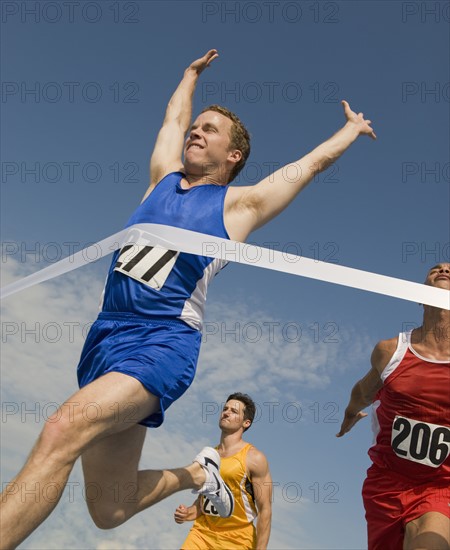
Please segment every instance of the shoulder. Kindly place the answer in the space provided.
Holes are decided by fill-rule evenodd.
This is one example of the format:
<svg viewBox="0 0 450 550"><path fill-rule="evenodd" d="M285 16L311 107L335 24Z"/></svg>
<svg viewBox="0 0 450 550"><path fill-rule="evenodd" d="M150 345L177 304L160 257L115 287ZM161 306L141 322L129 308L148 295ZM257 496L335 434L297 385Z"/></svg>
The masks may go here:
<svg viewBox="0 0 450 550"><path fill-rule="evenodd" d="M252 475L264 475L268 470L268 461L264 453L259 450L255 447L251 446L247 453L246 460L246 464L248 472Z"/></svg>
<svg viewBox="0 0 450 550"><path fill-rule="evenodd" d="M381 374L384 369L387 365L395 352L397 348L398 342L398 337L388 339L379 341L374 348L372 353L371 358L372 367L376 370Z"/></svg>

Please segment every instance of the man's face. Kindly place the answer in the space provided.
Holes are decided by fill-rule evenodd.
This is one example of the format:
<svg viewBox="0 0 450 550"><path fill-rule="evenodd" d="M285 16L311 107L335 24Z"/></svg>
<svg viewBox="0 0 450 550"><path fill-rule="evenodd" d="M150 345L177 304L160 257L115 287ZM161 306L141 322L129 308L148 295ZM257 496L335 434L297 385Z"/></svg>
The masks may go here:
<svg viewBox="0 0 450 550"><path fill-rule="evenodd" d="M450 263L441 263L431 268L428 273L424 284L431 286L450 290Z"/></svg>
<svg viewBox="0 0 450 550"><path fill-rule="evenodd" d="M242 428L248 428L251 424L250 420L244 420L244 414L245 406L242 402L235 400L230 400L224 405L219 422L219 426L222 431L229 433L235 432Z"/></svg>
<svg viewBox="0 0 450 550"><path fill-rule="evenodd" d="M211 169L217 170L221 167L229 168L235 154L230 148L230 133L233 122L230 119L219 113L212 111L206 111L198 116L192 125L185 143L184 154L184 164L187 172L200 176L208 174Z"/></svg>

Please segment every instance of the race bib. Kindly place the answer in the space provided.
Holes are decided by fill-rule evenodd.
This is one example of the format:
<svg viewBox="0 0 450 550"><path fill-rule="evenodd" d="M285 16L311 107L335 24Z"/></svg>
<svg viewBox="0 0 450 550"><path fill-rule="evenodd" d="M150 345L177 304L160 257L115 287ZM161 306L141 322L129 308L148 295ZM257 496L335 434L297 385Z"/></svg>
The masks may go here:
<svg viewBox="0 0 450 550"><path fill-rule="evenodd" d="M114 267L114 271L117 271L134 279L156 290L160 290L164 284L172 269L180 252L168 250L160 246L152 246L141 244L132 244L124 246L120 251L118 259Z"/></svg>
<svg viewBox="0 0 450 550"><path fill-rule="evenodd" d="M219 516L218 512L215 508L208 497L202 497L202 510L204 514L208 515Z"/></svg>
<svg viewBox="0 0 450 550"><path fill-rule="evenodd" d="M391 442L392 448L397 456L418 463L435 468L439 467L447 458L450 453L450 428L434 424L414 420L399 416L396 416L393 422L392 429Z"/></svg>

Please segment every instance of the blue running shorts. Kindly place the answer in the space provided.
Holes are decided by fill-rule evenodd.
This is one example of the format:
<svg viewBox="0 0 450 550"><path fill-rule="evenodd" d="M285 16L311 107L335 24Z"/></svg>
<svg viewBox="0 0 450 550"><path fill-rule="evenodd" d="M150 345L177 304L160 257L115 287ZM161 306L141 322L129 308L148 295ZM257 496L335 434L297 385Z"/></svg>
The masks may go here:
<svg viewBox="0 0 450 550"><path fill-rule="evenodd" d="M149 392L160 398L160 410L139 423L149 427L158 427L163 423L165 410L187 390L194 379L201 341L201 333L180 320L169 320L149 319L126 313L101 312L89 331L81 356L77 371L78 383L81 388L108 372L119 372L130 376L140 381Z"/></svg>

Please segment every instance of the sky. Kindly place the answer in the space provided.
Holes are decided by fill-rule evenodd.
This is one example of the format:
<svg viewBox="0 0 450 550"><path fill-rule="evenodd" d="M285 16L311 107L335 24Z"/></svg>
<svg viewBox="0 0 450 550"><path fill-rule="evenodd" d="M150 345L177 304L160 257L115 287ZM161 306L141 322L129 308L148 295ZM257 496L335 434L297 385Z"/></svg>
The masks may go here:
<svg viewBox="0 0 450 550"><path fill-rule="evenodd" d="M1 3L1 268L2 286L121 230L147 188L149 158L169 98L190 62L215 47L220 56L201 77L194 100L194 112L217 102L237 113L252 134L252 153L236 185L256 183L272 170L301 157L344 125L341 98L372 121L378 140L360 137L337 163L315 179L280 216L250 236L251 243L320 260L422 283L429 266L450 259L449 194L449 2L377 1L209 1L79 1L6 1ZM378 341L421 324L422 308L416 303L250 266L229 264L209 289L202 348L196 378L188 392L168 410L163 427L148 432L142 458L143 469L187 465L203 446L218 444L218 413L226 397L235 390L249 393L257 403L257 419L245 437L268 456L274 485L272 534L269 549L357 550L366 548L366 528L360 492L369 462L367 451L373 439L369 419L362 420L348 436L336 438L352 385L368 371L371 351ZM2 305L1 416L1 483L9 481L23 464L45 420L77 388L75 370L87 330L97 314L98 303L110 257L5 299ZM179 549L190 526L174 524L173 513L179 503L191 504L195 497L188 492L177 494L111 531L99 531L88 517L79 463L54 514L20 546L25 549Z"/></svg>

